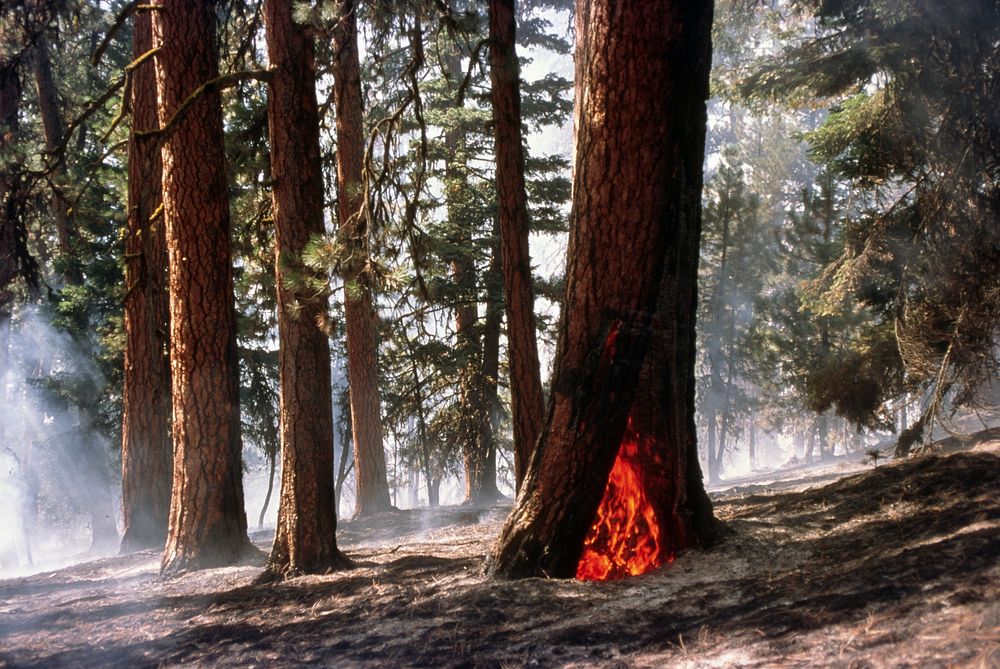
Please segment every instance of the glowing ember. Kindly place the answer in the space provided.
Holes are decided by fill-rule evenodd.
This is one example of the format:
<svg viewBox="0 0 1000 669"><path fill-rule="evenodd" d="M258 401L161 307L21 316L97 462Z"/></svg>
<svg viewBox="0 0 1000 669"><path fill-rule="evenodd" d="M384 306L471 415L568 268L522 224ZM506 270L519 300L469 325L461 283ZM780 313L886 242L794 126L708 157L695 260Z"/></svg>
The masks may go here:
<svg viewBox="0 0 1000 669"><path fill-rule="evenodd" d="M584 548L575 576L581 580L606 580L641 574L672 560L673 556L661 549L660 528L654 509L641 484L640 461L640 436L634 429L630 418L617 456L609 477L603 498L593 524L584 541Z"/></svg>

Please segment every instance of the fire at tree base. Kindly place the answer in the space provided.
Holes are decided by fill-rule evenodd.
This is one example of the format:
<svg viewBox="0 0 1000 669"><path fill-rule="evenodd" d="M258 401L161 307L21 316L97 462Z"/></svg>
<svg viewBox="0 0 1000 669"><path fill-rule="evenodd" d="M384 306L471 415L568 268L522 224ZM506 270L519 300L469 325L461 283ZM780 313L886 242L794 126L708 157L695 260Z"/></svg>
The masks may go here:
<svg viewBox="0 0 1000 669"><path fill-rule="evenodd" d="M664 524L661 520L647 490L657 490L649 484L655 479L666 479L663 460L653 439L640 435L630 417L615 461L593 523L584 541L584 547L576 572L576 579L597 581L618 579L642 574L674 560L673 541L667 541L666 531L669 526L680 527L679 523Z"/></svg>

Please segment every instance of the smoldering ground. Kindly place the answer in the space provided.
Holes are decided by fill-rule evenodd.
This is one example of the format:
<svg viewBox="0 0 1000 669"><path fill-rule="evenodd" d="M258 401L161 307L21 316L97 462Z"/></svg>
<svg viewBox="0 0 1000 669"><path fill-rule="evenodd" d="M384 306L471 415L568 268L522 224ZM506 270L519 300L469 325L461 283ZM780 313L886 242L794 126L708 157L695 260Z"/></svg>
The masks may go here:
<svg viewBox="0 0 1000 669"><path fill-rule="evenodd" d="M151 552L98 560L57 572L0 582L0 667L103 666L443 666L447 667L576 666L994 666L1000 656L1000 563L1000 442L990 441L965 451L885 465L802 492L773 492L768 484L752 495L734 488L715 500L718 514L732 531L722 545L709 552L688 551L668 567L638 578L602 583L551 580L491 581L481 578L480 565L507 507L398 511L367 522L342 521L338 538L357 568L269 585L251 585L259 565L209 570L166 581L157 577L158 555Z"/></svg>

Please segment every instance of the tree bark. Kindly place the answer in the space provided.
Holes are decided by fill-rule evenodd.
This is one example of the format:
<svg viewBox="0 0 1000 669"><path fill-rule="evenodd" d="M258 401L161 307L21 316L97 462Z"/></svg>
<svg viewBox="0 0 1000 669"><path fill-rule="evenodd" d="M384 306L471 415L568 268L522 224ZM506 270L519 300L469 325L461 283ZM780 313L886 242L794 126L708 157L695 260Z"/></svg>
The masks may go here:
<svg viewBox="0 0 1000 669"><path fill-rule="evenodd" d="M47 37L43 33L36 41L33 63L34 74L40 115L42 123L46 149L50 154L54 153L61 145L65 131L65 125L53 76ZM53 185L53 194L51 208L56 229L61 261L63 265L63 276L70 285L79 285L83 279L75 257L74 242L70 219L70 204L64 196L60 188L64 170L58 167L50 173L50 180Z"/></svg>
<svg viewBox="0 0 1000 669"><path fill-rule="evenodd" d="M497 471L496 418L499 407L499 353L503 305L501 252L498 244L494 244L493 252L486 278L486 308L482 336L482 361L478 386L479 450L481 457L482 482L479 491L480 503L497 501L501 496L497 483Z"/></svg>
<svg viewBox="0 0 1000 669"><path fill-rule="evenodd" d="M516 50L515 0L489 0L491 94L495 140L499 221L502 243L503 271L507 321L509 374L511 389L515 476L516 485L520 489L530 456L541 430L544 417L543 395L536 337L536 325L529 243L529 222L525 184L525 161L521 124L519 65Z"/></svg>
<svg viewBox="0 0 1000 669"><path fill-rule="evenodd" d="M18 111L20 99L20 83L14 64L0 61L0 399L6 403L6 384L9 365L9 341L13 302L13 294L10 290L10 286L20 273L17 249L20 229L17 210L20 200L17 193L16 178L10 171L14 138L18 129ZM0 425L0 439L3 435L4 426Z"/></svg>
<svg viewBox="0 0 1000 669"><path fill-rule="evenodd" d="M377 313L374 306L371 283L365 269L368 260L367 227L362 209L364 204L363 183L364 140L356 9L354 0L346 0L340 4L340 13L334 32L334 87L336 106L338 209L340 238L350 250L350 258L345 269L345 323L357 489L355 515L359 517L390 509L391 503L387 479L382 427L378 371Z"/></svg>
<svg viewBox="0 0 1000 669"><path fill-rule="evenodd" d="M125 248L125 276L124 321L126 337L123 400L122 454L122 502L124 531L121 546L123 552L163 546L166 538L172 479L172 449L169 428L171 416L169 349L169 298L165 226L161 217L152 218L161 204L162 166L158 147L137 139L134 133L158 128L155 71L151 62L133 71L131 102L131 135L129 141L128 215ZM137 58L152 48L152 20L149 12L137 12L134 19L132 57Z"/></svg>
<svg viewBox="0 0 1000 669"><path fill-rule="evenodd" d="M170 272L170 356L172 376L174 469L168 534L161 567L164 576L234 563L253 550L246 534L247 526L242 483L240 418L236 332L229 213L220 95L210 86L176 125L163 144L163 199ZM180 0L155 0L153 16L154 42L162 49L155 57L160 126L166 125L180 105L201 85L218 77L214 3Z"/></svg>
<svg viewBox="0 0 1000 669"><path fill-rule="evenodd" d="M326 313L327 290L316 290L326 279L303 263L302 254L311 237L324 233L324 199L312 36L293 20L291 4L284 0L264 0L264 17L269 61L274 73L269 85L268 112L276 250L276 274L279 339L280 424L282 472L277 525L274 542L266 570L274 575L287 576L303 573L320 573L350 565L336 544L336 515L333 473L333 424L330 351L328 338L319 326Z"/></svg>
<svg viewBox="0 0 1000 669"><path fill-rule="evenodd" d="M714 529L694 451L694 334L702 172L710 58L711 1L650 3L579 0L576 9L576 81L574 194L564 307L560 322L556 363L545 428L530 462L518 500L487 560L487 574L504 577L573 577L629 420L643 438L643 473L670 554L687 545L711 542Z"/></svg>

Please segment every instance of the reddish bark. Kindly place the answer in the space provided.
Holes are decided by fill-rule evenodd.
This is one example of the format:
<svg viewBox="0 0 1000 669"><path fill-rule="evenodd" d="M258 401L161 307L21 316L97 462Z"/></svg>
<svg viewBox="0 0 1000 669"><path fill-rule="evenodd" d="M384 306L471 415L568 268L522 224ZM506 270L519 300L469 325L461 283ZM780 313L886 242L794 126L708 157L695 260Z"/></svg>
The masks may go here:
<svg viewBox="0 0 1000 669"><path fill-rule="evenodd" d="M497 174L498 208L501 235L508 338L516 485L520 488L530 457L542 428L544 412L542 387L536 337L536 325L529 245L529 221L524 177L525 163L521 125L519 64L517 57L514 0L489 0L491 83Z"/></svg>
<svg viewBox="0 0 1000 669"><path fill-rule="evenodd" d="M577 24L574 197L568 255L567 281L552 390L544 432L530 462L521 493L487 562L487 572L500 577L573 577L630 415L641 437L647 437L653 451L642 458L652 468L643 475L659 484L651 485L658 517L674 550L711 536L711 514L706 515L694 445L694 334L701 185L710 56L711 0L650 3L641 1L578 0L576 11Z"/></svg>
<svg viewBox="0 0 1000 669"><path fill-rule="evenodd" d="M326 312L327 291L316 291L315 281L322 278L303 264L301 255L311 236L323 233L323 182L319 137L319 118L316 100L312 36L293 20L291 4L283 0L264 0L264 18L270 65L274 73L269 85L268 112L276 244L276 282L278 293L281 458L282 470L277 526L267 571L274 574L318 573L350 565L336 544L336 516L333 475L333 421L329 341L319 324Z"/></svg>
<svg viewBox="0 0 1000 669"><path fill-rule="evenodd" d="M344 308L351 410L357 486L355 516L362 516L392 508L387 481L378 375L377 318L370 281L364 270L367 261L366 226L362 211L364 202L363 185L364 138L356 10L354 0L346 0L340 4L340 14L334 32L334 83L336 106L338 205L340 237L350 251L351 257L344 272L345 288Z"/></svg>
<svg viewBox="0 0 1000 669"><path fill-rule="evenodd" d="M170 272L170 356L172 377L174 469L168 535L160 571L172 575L195 569L232 564L252 548L247 538L242 482L237 355L229 213L220 97L216 88L209 85L167 136L163 145L163 199ZM180 105L200 86L218 77L214 30L214 3L179 0L155 0L153 16L154 42L162 48L155 58L160 125L164 128Z"/></svg>
<svg viewBox="0 0 1000 669"><path fill-rule="evenodd" d="M125 276L124 321L126 336L123 400L122 455L122 503L124 531L121 547L123 552L163 546L166 536L171 494L172 452L169 428L171 417L170 373L168 350L169 312L166 235L163 219L156 214L161 202L162 169L159 148L153 143L137 139L135 132L158 128L155 70L150 61L133 72L130 106L132 134L129 139L127 236L125 242ZM132 57L137 58L152 48L152 20L149 12L137 12L134 20Z"/></svg>

